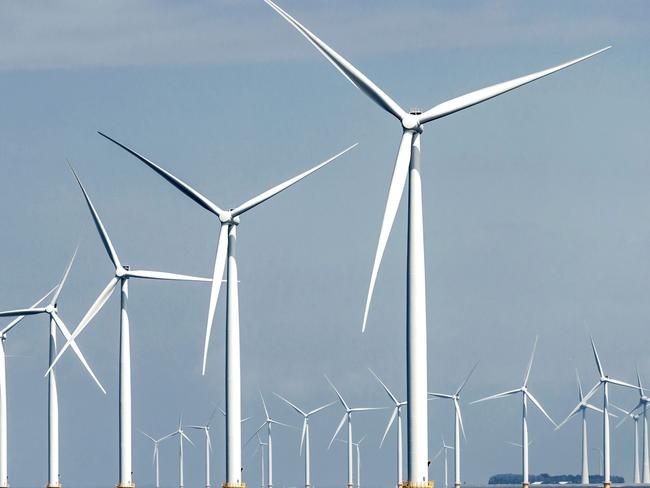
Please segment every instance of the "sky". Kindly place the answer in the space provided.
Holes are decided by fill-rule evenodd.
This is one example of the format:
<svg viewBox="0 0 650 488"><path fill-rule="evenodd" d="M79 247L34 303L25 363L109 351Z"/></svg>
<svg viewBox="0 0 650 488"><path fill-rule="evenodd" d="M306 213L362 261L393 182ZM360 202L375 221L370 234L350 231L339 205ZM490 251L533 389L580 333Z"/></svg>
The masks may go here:
<svg viewBox="0 0 650 488"><path fill-rule="evenodd" d="M361 334L361 320L382 215L400 133L399 125L350 84L262 0L45 2L0 2L0 203L3 226L0 309L31 305L58 280L78 241L81 249L59 303L62 318L73 328L113 273L66 161L74 164L106 226L123 263L136 267L207 276L211 273L218 229L216 220L143 165L96 134L100 129L158 162L223 207L231 207L358 142L355 150L243 217L238 232L242 350L243 416L255 416L243 428L244 441L262 421L261 389L275 418L297 426L301 420L271 393L277 392L309 409L336 399L322 375L327 374L353 406L390 406L386 396L367 369L371 367L402 399L405 395L405 213L402 201L379 275L366 333ZM646 1L479 2L368 0L350 2L285 0L281 5L352 62L406 109L428 107L468 91L545 68L612 44L609 52L498 98L428 125L422 137L430 390L453 392L476 361L481 361L464 394L463 479L469 483L485 483L492 473L520 471L520 452L505 443L520 439L520 403L513 398L472 406L470 400L520 386L535 336L540 342L529 388L558 423L577 403L576 368L588 388L598 379L587 337L594 336L608 375L633 382L635 365L649 383L650 183L647 80L650 76L650 9ZM180 414L187 423L205 423L215 406L224 406L224 300L219 301L205 377L200 371L209 289L204 284L134 282L129 286L133 370L134 476L138 487L153 484L152 445L136 428L158 437L174 430ZM118 297L116 293L77 342L109 392L104 396L70 354L59 365L62 482L71 487L107 486L117 482ZM11 486L42 486L46 479L47 319L28 318L6 339L9 416L9 472ZM579 473L579 423L570 422L558 432L537 412L530 414L531 473ZM362 448L364 486L385 486L395 478L394 431L378 449L390 413L387 409L355 418L355 438L367 436ZM337 443L326 449L343 410L335 404L312 421L312 483L326 488L345 484L345 449ZM288 487L304 483L298 430L277 428L274 437L274 484ZM631 478L633 429L630 421L612 431L612 472ZM437 401L430 404L430 458L452 434L452 405ZM197 448L186 448L186 487L203 485L201 435L192 432ZM224 425L217 415L213 430L213 481L224 481ZM172 441L161 446L162 485L177 484L177 444ZM249 443L243 455L245 482L259 487L259 461ZM611 401L627 409L635 405L635 392L614 390ZM590 447L600 446L600 420L590 417ZM443 466L435 460L429 475L440 485Z"/></svg>

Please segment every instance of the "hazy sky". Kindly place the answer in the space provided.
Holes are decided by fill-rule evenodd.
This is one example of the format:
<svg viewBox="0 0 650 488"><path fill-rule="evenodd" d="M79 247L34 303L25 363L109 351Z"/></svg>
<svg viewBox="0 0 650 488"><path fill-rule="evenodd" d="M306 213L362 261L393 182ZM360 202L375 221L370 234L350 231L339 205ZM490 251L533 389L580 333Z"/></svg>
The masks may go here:
<svg viewBox="0 0 650 488"><path fill-rule="evenodd" d="M400 131L399 125L338 74L308 43L262 1L84 2L70 0L53 4L34 1L0 2L0 154L3 233L0 309L30 305L57 281L79 238L81 251L59 305L63 319L73 328L113 273L65 160L74 162L108 229L123 263L138 267L210 275L218 232L215 219L127 154L95 135L99 128L139 150L189 182L221 206L233 206L358 141L358 149L246 216L238 230L244 415L257 416L244 428L244 438L262 422L258 387L267 395L272 415L298 426L300 419L271 395L274 390L311 409L334 398L322 375L327 373L353 405L387 405L386 397L366 369L371 366L402 398L405 394L405 212L401 209L384 259L366 333L361 335L363 305ZM354 63L406 108L427 108L459 94L563 62L612 43L615 49L587 62L426 127L422 140L428 294L429 376L431 390L453 391L476 360L482 361L465 395L464 480L481 484L494 472L518 472L521 454L504 442L520 440L520 402L513 398L473 407L467 401L520 385L535 334L541 335L530 387L555 419L561 420L576 403L575 367L590 386L597 378L586 335L594 334L609 374L633 381L635 362L650 384L647 332L650 321L650 177L649 152L650 6L645 2L438 2L285 0L280 4ZM188 423L204 422L215 405L223 405L224 306L219 302L206 377L200 375L208 286L132 281L130 303L133 352L134 426L156 436L173 430L181 412ZM104 397L70 354L59 367L63 485L108 486L117 482L117 400L118 302L117 293L78 341L109 393ZM46 477L46 411L47 319L28 318L5 342L8 358L10 481L13 486L42 486ZM579 472L579 425L575 421L557 433L537 412L531 413L531 472ZM355 436L368 435L363 448L363 484L385 487L394 480L394 433L380 451L378 445L390 411L356 417ZM336 405L312 422L313 482L320 487L345 484L345 448L326 446L343 411ZM299 431L276 429L274 481L279 487L303 484L303 461L298 456ZM613 430L613 473L632 476L632 422ZM452 411L448 403L430 403L430 455L437 453L441 435L452 438ZM151 442L134 431L134 471L137 485L152 484ZM177 445L171 441L161 447L162 479L166 486L177 484ZM187 448L186 487L203 485L203 451ZM223 423L217 418L214 435L214 481L223 482ZM259 485L259 462L246 447L244 480L251 486ZM635 405L635 393L613 391L612 400L625 408ZM600 445L600 421L591 418L591 446ZM441 463L433 462L430 475L441 484Z"/></svg>

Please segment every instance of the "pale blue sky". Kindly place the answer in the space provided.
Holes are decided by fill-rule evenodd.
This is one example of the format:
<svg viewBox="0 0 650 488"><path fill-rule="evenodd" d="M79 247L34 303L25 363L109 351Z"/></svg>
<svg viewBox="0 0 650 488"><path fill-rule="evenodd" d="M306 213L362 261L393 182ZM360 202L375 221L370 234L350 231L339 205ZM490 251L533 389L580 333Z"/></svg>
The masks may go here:
<svg viewBox="0 0 650 488"><path fill-rule="evenodd" d="M403 397L405 221L400 211L382 267L366 334L360 334L362 312L387 189L400 132L399 126L345 80L299 35L261 1L48 3L0 2L0 92L3 96L0 124L0 198L4 231L0 309L29 305L57 280L78 238L83 244L59 308L72 328L110 277L112 271L64 159L73 160L125 264L207 276L212 265L217 228L210 216L133 159L97 136L98 128L134 147L191 183L221 206L232 206L358 141L358 149L245 217L239 230L244 414L258 416L243 432L261 423L258 387L267 394L273 415L294 424L300 420L270 395L274 390L309 408L334 399L322 375L327 372L352 403L385 405L386 399L366 369L369 365ZM558 421L575 405L574 368L579 368L586 384L596 379L585 331L595 334L610 373L631 381L636 362L650 383L647 331L650 320L650 182L647 87L650 76L650 12L646 2L487 2L309 1L288 0L280 4L349 59L406 108L425 108L467 91L553 65L613 43L613 50L573 68L426 127L422 142L425 203L431 390L453 390L477 358L482 364L467 389L467 400L519 385L535 334L540 334L539 354L530 388ZM217 312L207 377L199 376L208 291L203 285L132 282L131 291L135 426L157 436L173 429L181 410L188 422L199 423L223 400L223 306ZM117 482L117 376L118 300L113 298L78 342L110 393L104 398L70 356L60 367L62 474L65 486L104 486ZM46 472L46 319L29 319L6 341L9 388L10 483L14 486L42 486ZM519 439L519 402L508 401L464 408L468 441L464 448L464 479L483 483L491 473L519 471L520 454L503 442ZM531 415L531 472L563 473L579 471L578 424L554 432L538 414ZM356 433L366 435L363 484L382 487L394 478L393 436L380 451L377 447L388 416L388 412L357 418ZM318 486L342 486L345 480L344 449L325 450L341 413L337 406L313 422L313 478ZM303 477L298 432L276 430L275 485L300 486ZM631 477L631 422L613 432L613 472ZM441 433L451 438L451 408L442 402L430 405L431 457L437 450ZM134 432L135 481L140 486L152 483L150 442ZM173 486L177 479L176 444L166 444L161 451L163 484ZM187 487L202 484L202 450L187 450ZM213 480L223 481L223 429L216 424ZM247 449L245 482L258 485L258 462ZM613 401L627 407L634 403L634 394L613 392ZM597 445L601 429L594 419L590 444ZM431 476L441 483L441 465L433 463Z"/></svg>

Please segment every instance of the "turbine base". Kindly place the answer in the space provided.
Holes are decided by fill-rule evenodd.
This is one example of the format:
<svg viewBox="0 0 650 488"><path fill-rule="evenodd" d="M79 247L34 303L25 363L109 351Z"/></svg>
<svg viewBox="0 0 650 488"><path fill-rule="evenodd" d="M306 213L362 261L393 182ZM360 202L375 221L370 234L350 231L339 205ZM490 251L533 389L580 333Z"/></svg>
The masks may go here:
<svg viewBox="0 0 650 488"><path fill-rule="evenodd" d="M116 488L135 488L135 483L118 483L116 486Z"/></svg>
<svg viewBox="0 0 650 488"><path fill-rule="evenodd" d="M603 488L609 488L611 487L611 483L609 482L604 482L603 484Z"/></svg>
<svg viewBox="0 0 650 488"><path fill-rule="evenodd" d="M461 485L459 483L455 483L454 487L456 488L460 488Z"/></svg>
<svg viewBox="0 0 650 488"><path fill-rule="evenodd" d="M524 482L523 484L522 482L522 488L529 488L529 484L528 482Z"/></svg>
<svg viewBox="0 0 650 488"><path fill-rule="evenodd" d="M400 488L434 488L434 481L430 480L425 482L419 481L404 481L400 482L399 487Z"/></svg>
<svg viewBox="0 0 650 488"><path fill-rule="evenodd" d="M45 484L45 488L61 488L62 486L63 485L59 482L60 483L48 483L46 486Z"/></svg>
<svg viewBox="0 0 650 488"><path fill-rule="evenodd" d="M222 488L246 488L246 483L242 482L238 483L229 483L226 482L222 483Z"/></svg>

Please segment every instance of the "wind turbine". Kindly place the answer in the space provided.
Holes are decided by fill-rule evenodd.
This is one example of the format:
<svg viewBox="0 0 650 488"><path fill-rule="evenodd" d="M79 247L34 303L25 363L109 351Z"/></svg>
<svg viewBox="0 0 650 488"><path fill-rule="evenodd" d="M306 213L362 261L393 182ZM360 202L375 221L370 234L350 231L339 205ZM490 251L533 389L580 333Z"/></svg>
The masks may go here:
<svg viewBox="0 0 650 488"><path fill-rule="evenodd" d="M602 410L588 403L585 399L578 371L576 369L576 376L578 387L578 394L579 402L577 405L569 414L556 428L557 431L573 417L579 414L581 415L582 435L582 467L581 484L585 485L589 483L588 443L586 414L587 410L591 410L602 413Z"/></svg>
<svg viewBox="0 0 650 488"><path fill-rule="evenodd" d="M210 463L210 455L212 450L210 434L210 430L212 421L217 411L217 408L215 408L212 413L205 425L193 425L187 426L190 428L203 431L205 435L205 488L211 488Z"/></svg>
<svg viewBox="0 0 650 488"><path fill-rule="evenodd" d="M152 441L154 445L153 456L153 463L155 467L155 488L160 488L159 453L159 444L162 439L155 439L147 433L140 431L140 432Z"/></svg>
<svg viewBox="0 0 650 488"><path fill-rule="evenodd" d="M603 477L603 484L604 488L610 488L611 484L610 445L609 403L609 384L635 389L639 389L637 387L625 382L611 378L605 373L597 351L593 336L591 340L592 349L598 372L600 377L598 383L584 396L586 402L597 392L598 388L602 387L603 393L603 406L602 410L603 420L603 466L604 470Z"/></svg>
<svg viewBox="0 0 650 488"><path fill-rule="evenodd" d="M264 1L303 35L344 77L386 111L397 118L401 124L402 136L391 181L368 291L362 329L365 330L372 295L379 267L398 208L407 179L409 179L407 272L407 321L406 325L407 343L407 389L409 481L411 486L428 485L428 449L426 299L422 195L420 169L420 135L425 124L478 104L587 59L610 48L605 48L557 66L478 90L441 103L423 113L418 110L407 112L357 68L271 0Z"/></svg>
<svg viewBox="0 0 650 488"><path fill-rule="evenodd" d="M408 403L405 401L398 401L397 397L393 394L383 381L376 374L371 368L368 369L381 385L388 396L394 405L393 412L390 417L384 433L380 442L380 449L390 429L397 417L397 476L396 487L399 488L403 480L403 470L402 463L403 459L402 436L402 408Z"/></svg>
<svg viewBox="0 0 650 488"><path fill-rule="evenodd" d="M528 401L529 399L553 425L557 426L553 420L544 409L539 401L530 392L528 388L528 383L535 355L537 343L536 337L532 352L524 378L523 385L519 388L494 395L477 400L470 404L474 404L485 401L521 394L522 402L522 440L521 444L522 448L522 484L523 488L528 488L529 484L529 452L528 429Z"/></svg>
<svg viewBox="0 0 650 488"><path fill-rule="evenodd" d="M629 417L634 420L634 447L633 482L635 484L641 484L641 479L639 465L639 435L638 422L641 416L641 415L633 412L629 412L621 408L616 405L612 404L612 406L618 410L623 413L623 417L621 421L616 425L616 429Z"/></svg>
<svg viewBox="0 0 650 488"><path fill-rule="evenodd" d="M179 423L176 431L169 434L160 439L160 441L165 440L174 436L178 436L179 444L179 488L184 488L184 454L183 439L187 440L192 446L195 446L191 439L187 436L183 430L182 421L182 415L179 419Z"/></svg>
<svg viewBox="0 0 650 488"><path fill-rule="evenodd" d="M265 448L268 444L263 442L258 432L257 437L258 441L258 445L253 455L259 450L260 456L261 468L260 475L261 483L260 488L266 488L265 481L265 461L264 463L265 455Z"/></svg>
<svg viewBox="0 0 650 488"><path fill-rule="evenodd" d="M270 416L263 396L260 390L260 395L265 415L265 420L262 424L247 441L246 443L250 442L265 426L267 429L267 446L268 468L268 488L272 488L273 484L273 455L272 432L272 425L274 424L291 428L293 426L274 420Z"/></svg>
<svg viewBox="0 0 650 488"><path fill-rule="evenodd" d="M434 460L443 455L444 459L444 488L449 488L448 479L448 456L447 454L448 450L454 450L454 447L447 445L443 436L442 441L442 446L434 458Z"/></svg>
<svg viewBox="0 0 650 488"><path fill-rule="evenodd" d="M4 344L7 334L16 327L25 316L43 314L49 316L49 357L48 364L52 364L57 348L57 329L61 332L65 339L71 340L71 333L61 318L58 312L58 303L61 292L66 281L75 258L77 250L73 255L65 270L62 278L58 285L46 295L29 308L0 312L0 317L17 317L10 324L0 331L0 338ZM48 380L48 488L57 488L61 487L59 456L59 417L57 379L53 371ZM0 402L0 429L1 433L0 450L0 486L8 487L6 456L6 408L4 394L6 386L4 382L4 358L3 356L0 376L2 395ZM84 367L104 394L107 393L88 364L83 354L73 339L71 344L74 351ZM38 307L50 295L50 301L46 307ZM4 357L4 345L2 353Z"/></svg>
<svg viewBox="0 0 650 488"><path fill-rule="evenodd" d="M85 200L105 249L114 267L114 275L86 313L71 336L58 353L46 374L50 373L67 349L107 302L119 283L121 297L119 363L119 481L117 488L134 488L132 461L132 419L130 328L127 308L130 278L179 281L210 281L209 279L157 271L136 270L122 264L106 230L87 192L71 165L69 166L83 194Z"/></svg>
<svg viewBox="0 0 650 488"><path fill-rule="evenodd" d="M648 403L650 403L650 398L646 395L639 372L637 367L636 375L637 373L637 383L640 397L639 402L633 410L634 411L642 408L643 428L643 457L642 480L644 484L650 483L650 457L648 443Z"/></svg>
<svg viewBox="0 0 650 488"><path fill-rule="evenodd" d="M274 393L277 397L286 403L296 411L300 415L303 417L303 424L300 445L300 454L302 454L304 444L305 448L305 488L311 488L311 466L310 435L309 420L311 416L336 403L336 401L326 404L307 412L301 409L282 396L276 393Z"/></svg>
<svg viewBox="0 0 650 488"><path fill-rule="evenodd" d="M455 488L460 488L461 483L460 466L460 459L461 445L460 436L461 432L465 438L465 434L460 406L460 395L465 386L478 365L478 361L470 371L464 380L460 385L454 394L429 393L429 397L447 399L453 401L454 411L454 464Z"/></svg>
<svg viewBox="0 0 650 488"><path fill-rule="evenodd" d="M357 479L356 487L359 488L361 487L361 464L360 445L366 437L365 435L357 442L352 442L352 446L355 448L356 452L357 461L356 466L357 470L357 474L356 481ZM339 442L348 444L348 442L340 439L335 439Z"/></svg>
<svg viewBox="0 0 650 488"><path fill-rule="evenodd" d="M240 223L240 216L298 182L353 148L356 144L348 148L316 166L248 200L239 206L229 210L224 210L189 185L148 159L106 135L100 132L102 136L119 146L137 158L200 206L219 218L220 227L213 276L205 338L202 373L205 374L209 340L221 282L227 262L226 319L226 366L225 371L226 387L226 482L230 488L242 485L241 474L241 381L238 286L238 276L236 255L237 227Z"/></svg>
<svg viewBox="0 0 650 488"><path fill-rule="evenodd" d="M348 477L347 488L353 488L353 453L352 449L353 445L352 424L352 414L354 413L367 411L380 410L384 408L378 407L361 407L351 408L345 401L340 393L326 375L325 378L334 390L341 404L345 410L345 412L329 444L328 449L330 448L336 437L346 421L347 421L347 433L348 455L347 463L348 465L347 473Z"/></svg>

